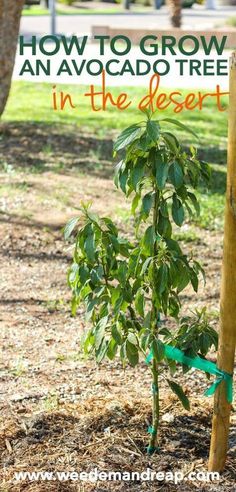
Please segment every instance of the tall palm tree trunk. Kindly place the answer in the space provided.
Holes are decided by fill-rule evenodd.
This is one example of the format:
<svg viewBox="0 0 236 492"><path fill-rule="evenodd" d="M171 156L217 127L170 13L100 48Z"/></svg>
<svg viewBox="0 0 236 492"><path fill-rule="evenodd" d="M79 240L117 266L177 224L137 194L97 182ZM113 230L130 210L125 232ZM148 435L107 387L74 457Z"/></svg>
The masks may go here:
<svg viewBox="0 0 236 492"><path fill-rule="evenodd" d="M20 21L22 9L24 4L24 0L0 0L0 117L4 110L10 90L12 74L14 66L15 57L17 45Z"/></svg>
<svg viewBox="0 0 236 492"><path fill-rule="evenodd" d="M171 23L174 28L179 28L181 27L182 19L182 0L168 0L169 7L170 11L170 15Z"/></svg>

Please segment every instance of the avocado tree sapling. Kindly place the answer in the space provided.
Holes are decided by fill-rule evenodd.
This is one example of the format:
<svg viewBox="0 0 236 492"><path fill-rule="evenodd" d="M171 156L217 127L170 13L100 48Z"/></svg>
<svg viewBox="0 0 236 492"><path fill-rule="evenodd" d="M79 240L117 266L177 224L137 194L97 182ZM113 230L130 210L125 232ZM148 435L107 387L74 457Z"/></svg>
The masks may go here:
<svg viewBox="0 0 236 492"><path fill-rule="evenodd" d="M153 411L148 452L153 453L157 447L157 438L160 416L159 379L161 374L166 377L168 385L181 401L185 408L189 410L189 401L182 388L172 379L176 369L176 363L165 355L165 343L179 348L193 358L197 353L204 358L211 346L217 344L217 334L209 325L206 310L196 311L190 316L181 317L181 293L190 283L196 293L199 285L199 277L205 274L199 262L183 252L179 243L173 236L173 225L181 227L185 220L199 213L199 204L195 191L201 182L208 183L210 175L210 170L207 164L198 159L196 150L192 145L187 152L182 147L177 136L164 128L173 124L192 133L178 121L170 119L154 120L155 115L146 111L145 120L124 130L115 142L114 151L121 159L115 169L115 184L131 201L130 215L134 217L133 237L122 237L113 221L108 217L100 217L91 211L91 204L82 204L80 217L71 219L65 228L66 240L73 234L76 238L74 249L73 261L68 274L68 281L73 293L72 306L72 314L76 314L77 307L82 301L86 310L86 318L90 326L84 339L83 345L86 353L94 353L97 361L101 362L105 356L112 360L118 353L124 365L127 361L134 366L150 352L152 356L151 366L153 398ZM172 331L161 320L168 317L176 319L176 330ZM170 377L165 376L169 367Z"/></svg>

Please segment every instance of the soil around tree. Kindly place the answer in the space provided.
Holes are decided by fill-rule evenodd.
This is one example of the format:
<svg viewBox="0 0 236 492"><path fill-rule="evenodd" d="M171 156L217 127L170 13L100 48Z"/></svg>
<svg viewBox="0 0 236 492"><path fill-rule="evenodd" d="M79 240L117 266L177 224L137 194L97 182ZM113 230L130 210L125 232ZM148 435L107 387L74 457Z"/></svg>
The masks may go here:
<svg viewBox="0 0 236 492"><path fill-rule="evenodd" d="M0 326L2 353L1 366L0 421L1 491L89 491L104 492L108 490L125 491L161 490L166 491L232 491L235 486L235 416L232 420L227 466L219 483L187 481L178 484L149 482L102 482L96 483L13 481L15 471L89 471L97 467L100 471L145 471L148 467L155 471L183 471L186 477L190 471L207 470L213 400L203 396L204 391L211 383L202 372L191 370L185 375L179 370L175 380L182 384L191 402L191 412L185 411L169 391L164 374L161 383L161 411L160 452L150 457L145 451L148 440L147 428L151 418L151 379L149 370L144 360L135 370L129 367L124 371L119 361L103 362L98 368L93 360L85 357L80 348L80 341L86 326L83 309L79 309L77 316L72 318L70 312L70 293L66 283L66 274L71 258L71 250L63 239L62 228L70 217L77 215L80 200L93 200L95 211L112 216L125 235L130 233L126 213L128 205L112 183L113 166L111 162L112 135L102 141L90 134L75 135L72 129L48 129L42 125L4 124L1 129L0 151L1 155L0 236L1 245L0 264L1 273ZM183 248L193 251L206 269L207 283L197 296L190 289L183 293L184 311L206 305L213 314L213 323L218 326L220 271L222 252L222 233L215 231L207 231L196 227L194 242L183 241ZM213 351L209 357L215 362L216 355Z"/></svg>

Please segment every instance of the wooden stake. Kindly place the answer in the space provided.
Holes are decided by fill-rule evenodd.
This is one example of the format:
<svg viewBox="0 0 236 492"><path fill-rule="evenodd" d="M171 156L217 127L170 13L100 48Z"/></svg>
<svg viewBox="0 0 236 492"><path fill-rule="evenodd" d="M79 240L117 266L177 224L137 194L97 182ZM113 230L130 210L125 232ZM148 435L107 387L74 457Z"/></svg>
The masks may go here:
<svg viewBox="0 0 236 492"><path fill-rule="evenodd" d="M230 88L229 111L228 148L227 183L225 217L223 257L220 309L220 327L218 357L217 363L219 368L229 373L233 374L236 333L236 52L234 52L230 60ZM221 472L224 468L227 454L230 419L231 405L226 401L225 383L221 383L218 388L215 394L210 453L209 460L209 470Z"/></svg>

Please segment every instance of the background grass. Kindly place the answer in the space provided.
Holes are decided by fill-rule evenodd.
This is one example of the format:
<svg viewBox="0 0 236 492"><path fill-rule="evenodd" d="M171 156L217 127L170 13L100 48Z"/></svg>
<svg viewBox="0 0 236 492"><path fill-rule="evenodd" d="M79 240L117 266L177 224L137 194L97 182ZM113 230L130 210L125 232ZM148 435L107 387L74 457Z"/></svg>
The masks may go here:
<svg viewBox="0 0 236 492"><path fill-rule="evenodd" d="M130 108L124 111L120 111L108 104L106 111L92 112L88 99L82 95L87 91L88 87L76 85L57 85L57 92L61 90L72 95L73 100L76 105L76 109L71 109L68 107L63 111L54 111L52 108L52 84L40 83L13 82L11 93L3 120L27 121L42 122L46 124L65 123L76 124L88 129L105 135L108 129L121 129L135 122L139 118L143 119L143 115L136 108L137 103L147 92L146 88L142 87L118 87L108 88L116 98L122 92L126 92L133 103ZM212 97L204 100L204 106L203 110L188 111L184 110L177 116L173 111L173 106L157 113L157 118L171 117L178 118L186 125L194 129L198 136L202 145L211 148L215 145L217 150L221 149L225 149L227 136L227 98L222 98L226 111L222 112L218 111ZM189 91L179 89L185 97ZM177 132L184 135L186 141L190 140L187 134L183 134L183 132Z"/></svg>
<svg viewBox="0 0 236 492"><path fill-rule="evenodd" d="M89 101L82 94L87 91L87 87L74 85L58 85L57 89L72 94L76 109L67 109L63 111L53 111L52 106L52 84L14 82L6 110L3 117L3 121L21 124L25 122L47 127L48 135L55 126L62 127L63 134L68 132L90 135L98 141L96 149L89 150L90 156L92 151L92 160L97 168L102 167L102 162L105 154L109 153L105 158L111 161L112 157L111 147L103 145L107 138L114 139L119 131L135 122L143 119L143 115L135 108L135 104L124 112L120 112L111 106L105 111L93 112L90 107ZM210 163L212 167L212 179L210 188L199 194L202 207L201 216L195 222L198 226L208 229L222 229L226 173L227 119L227 111L219 112L210 97L206 102L203 110L185 111L176 116L171 109L157 113L157 118L176 117L182 122L197 133L200 139L197 143L189 134L171 127L179 136L183 145L193 144L198 147L200 157ZM121 92L127 92L132 100L137 102L146 92L145 88L124 88L112 88L112 93L115 97ZM55 162L54 173L59 171L58 163ZM227 98L223 102L227 107ZM187 91L182 91L184 95Z"/></svg>
<svg viewBox="0 0 236 492"><path fill-rule="evenodd" d="M62 6L58 7L56 10L57 15L92 15L97 14L95 15L114 14L127 14L127 12L123 9L122 5L118 5L112 6L112 5L105 8L95 8L91 7L87 8L78 8L69 7L65 8ZM22 16L42 16L51 15L48 9L43 8L39 6L32 6L29 8L24 8ZM132 13L138 12L139 13L151 13L152 9L145 7L141 5L132 5Z"/></svg>
<svg viewBox="0 0 236 492"><path fill-rule="evenodd" d="M43 8L39 6L33 6L29 8L27 8L25 7L22 12L22 15L25 16L46 16L50 15L50 13L48 9ZM68 10L63 8L56 9L57 16L58 15L68 15ZM71 9L71 12L70 10L69 15L74 15L78 13L77 9Z"/></svg>

